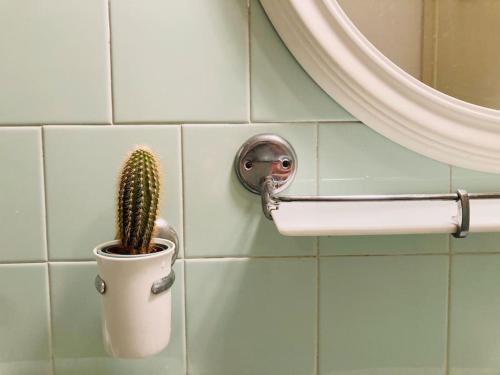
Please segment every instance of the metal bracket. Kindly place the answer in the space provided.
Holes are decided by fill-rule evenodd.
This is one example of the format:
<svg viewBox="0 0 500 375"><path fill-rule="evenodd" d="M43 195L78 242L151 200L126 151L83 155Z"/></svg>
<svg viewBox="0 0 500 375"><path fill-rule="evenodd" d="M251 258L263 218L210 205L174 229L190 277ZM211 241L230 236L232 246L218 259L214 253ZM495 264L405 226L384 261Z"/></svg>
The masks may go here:
<svg viewBox="0 0 500 375"><path fill-rule="evenodd" d="M174 254L172 258L172 266L173 266L178 257L179 249L179 241L177 233L173 227L164 219L160 217L155 222L156 233L156 237L168 240L175 244L175 250Z"/></svg>
<svg viewBox="0 0 500 375"><path fill-rule="evenodd" d="M273 179L270 175L264 179L262 184L261 191L261 201L262 207L264 214L267 219L272 220L271 212L278 209L279 205L279 201L274 197L275 187Z"/></svg>
<svg viewBox="0 0 500 375"><path fill-rule="evenodd" d="M152 293L156 295L166 291L170 289L173 285L175 280L175 273L173 269L172 269L169 275L166 276L161 279L156 281L152 284L151 291Z"/></svg>
<svg viewBox="0 0 500 375"><path fill-rule="evenodd" d="M470 208L469 195L466 190L458 189L456 193L458 197L459 216L460 220L457 229L457 231L452 235L456 238L464 238L468 235L469 231L470 223Z"/></svg>
<svg viewBox="0 0 500 375"><path fill-rule="evenodd" d="M158 280L154 281L151 287L151 292L156 295L160 294L170 289L173 285L175 281L175 273L173 268L170 273L166 276ZM102 295L106 293L107 287L105 281L98 274L95 279L95 287L98 292Z"/></svg>
<svg viewBox="0 0 500 375"><path fill-rule="evenodd" d="M95 284L94 284L96 289L101 295L106 293L106 284L104 280L103 280L98 274L95 279Z"/></svg>
<svg viewBox="0 0 500 375"><path fill-rule="evenodd" d="M239 150L236 156L234 166L237 176L240 181L246 189L256 194L263 194L263 182L268 178L272 184L272 193L278 193L282 191L291 184L295 176L297 168L297 158L293 147L284 139L278 135L270 134L260 134L250 138Z"/></svg>

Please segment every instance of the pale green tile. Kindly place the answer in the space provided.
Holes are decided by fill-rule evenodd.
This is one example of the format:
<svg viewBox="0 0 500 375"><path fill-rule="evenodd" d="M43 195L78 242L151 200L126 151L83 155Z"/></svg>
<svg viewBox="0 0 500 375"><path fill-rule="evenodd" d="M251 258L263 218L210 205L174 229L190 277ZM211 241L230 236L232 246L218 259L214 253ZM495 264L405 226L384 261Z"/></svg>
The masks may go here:
<svg viewBox="0 0 500 375"><path fill-rule="evenodd" d="M465 189L470 192L500 192L500 174L485 173L467 169L452 167L452 187L453 191L459 189ZM472 233L463 239L451 239L452 250L456 252L500 252L500 233Z"/></svg>
<svg viewBox="0 0 500 375"><path fill-rule="evenodd" d="M11 265L0 265L0 284L3 286L0 291L0 374L5 375L51 375L49 328L49 321L47 268L46 264L13 264Z"/></svg>
<svg viewBox="0 0 500 375"><path fill-rule="evenodd" d="M7 124L32 123L107 123L111 121L111 111L108 40L107 2L102 0L43 0L28 0L20 1L0 0L0 12L3 16L0 25L0 49L2 53L2 60L0 66L0 123Z"/></svg>
<svg viewBox="0 0 500 375"><path fill-rule="evenodd" d="M166 218L174 227L182 240L181 162L180 126L140 126L120 127L113 126L44 127L45 154L46 166L49 257L53 260L93 259L92 250L97 244L115 238L115 210L117 178L122 164L128 153L137 145L147 145L159 156L162 172L163 191L160 207L160 215Z"/></svg>
<svg viewBox="0 0 500 375"><path fill-rule="evenodd" d="M377 257L342 257L320 258L320 284L319 367L321 375L375 374L400 375L405 374L420 375L445 375L445 370L448 261L448 256L381 256Z"/></svg>
<svg viewBox="0 0 500 375"><path fill-rule="evenodd" d="M0 362L0 374L5 375L53 375L50 360L32 360L34 361L26 360L22 360L17 362Z"/></svg>
<svg viewBox="0 0 500 375"><path fill-rule="evenodd" d="M456 167L452 167L452 186L453 190L460 189L466 189L470 192L496 192L500 191L500 174L488 173L482 172Z"/></svg>
<svg viewBox="0 0 500 375"><path fill-rule="evenodd" d="M250 38L251 58L251 81L252 121L303 121L326 120L353 120L354 118L333 100L309 77L283 43L271 24L258 0L250 0L251 12Z"/></svg>
<svg viewBox="0 0 500 375"><path fill-rule="evenodd" d="M413 152L385 138L361 123L337 123L319 125L319 189L321 194L379 194L402 193L432 193L449 192L449 167L426 157Z"/></svg>
<svg viewBox="0 0 500 375"><path fill-rule="evenodd" d="M237 151L244 142L253 135L263 133L274 133L285 137L294 147L298 156L298 170L294 183L286 193L315 193L315 150L316 127L311 124L282 125L192 125L183 127L184 154L186 255L190 257L209 256L240 256L251 255L268 256L315 255L315 239L306 237L285 237L279 234L273 222L265 218L262 212L260 197L245 190L238 180L234 172L233 161Z"/></svg>
<svg viewBox="0 0 500 375"><path fill-rule="evenodd" d="M188 337L188 366L190 375L232 375L236 374L311 375L315 374L316 309L316 261L312 259L275 259L269 260L257 259L219 260L189 260L186 264L187 315Z"/></svg>
<svg viewBox="0 0 500 375"><path fill-rule="evenodd" d="M319 193L325 195L387 194L396 193L432 193L449 192L449 167L408 150L387 139L360 123L345 123L343 124L320 124L319 129ZM397 235L393 236L324 237L320 239L320 254L383 254L406 253L448 253L449 235Z"/></svg>
<svg viewBox="0 0 500 375"><path fill-rule="evenodd" d="M53 341L56 375L85 375L89 374L110 375L118 374L123 375L147 375L166 374L181 375L185 374L185 357L184 348L185 344L184 303L184 266L182 261L178 261L175 266L176 280L172 290L172 336L168 347L158 355L146 359L136 360L127 360L111 358L105 352L102 341L101 332L101 318L100 295L96 292L93 281L97 272L97 265L93 262L55 263L50 264L51 284Z"/></svg>
<svg viewBox="0 0 500 375"><path fill-rule="evenodd" d="M453 252L458 253L463 253L468 252L472 253L477 252L485 253L490 252L500 253L500 233L470 233L466 238L456 239L451 237L451 247Z"/></svg>
<svg viewBox="0 0 500 375"><path fill-rule="evenodd" d="M46 259L46 245L42 161L42 151L41 132L40 128L32 128L28 127L18 128L0 128L0 169L2 173L0 191L0 240L0 261L29 261Z"/></svg>
<svg viewBox="0 0 500 375"><path fill-rule="evenodd" d="M500 255L458 255L453 257L452 266L451 289L450 347L450 375L496 375L500 373L500 313Z"/></svg>
<svg viewBox="0 0 500 375"><path fill-rule="evenodd" d="M117 122L179 121L183 122L246 121L248 117L248 43L247 38L248 20L246 0L190 0L174 1L152 0L146 2L133 0L111 0L112 50L115 117Z"/></svg>
<svg viewBox="0 0 500 375"><path fill-rule="evenodd" d="M430 234L428 235L386 235L374 236L370 235L366 236L342 236L320 237L319 242L322 255L362 255L385 254L404 254L427 253L448 253L449 249L449 235Z"/></svg>

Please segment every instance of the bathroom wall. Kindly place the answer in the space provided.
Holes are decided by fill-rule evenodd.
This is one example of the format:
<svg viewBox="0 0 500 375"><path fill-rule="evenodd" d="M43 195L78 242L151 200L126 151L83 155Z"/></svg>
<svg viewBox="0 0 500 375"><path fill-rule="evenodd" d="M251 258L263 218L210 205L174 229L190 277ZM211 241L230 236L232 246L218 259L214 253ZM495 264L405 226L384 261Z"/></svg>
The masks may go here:
<svg viewBox="0 0 500 375"><path fill-rule="evenodd" d="M328 194L449 192L459 187L477 191L500 190L500 176L451 167L413 153L379 136L359 122L322 92L297 64L278 37L256 0L145 0L21 0L0 0L0 258L0 375L146 374L183 375L393 375L497 374L500 370L500 235L484 234L457 241L445 235L317 238L283 238L261 212L259 199L242 188L231 171L234 153L251 134L270 132L282 135L296 147L299 163L298 176L288 193ZM159 355L145 360L116 360L105 355L100 336L99 296L92 285L97 271L92 256L93 246L114 236L115 177L126 153L137 144L147 144L159 154L163 168L164 196L160 213L178 229L182 244L181 255L175 266L178 277L173 288L173 334L169 347Z"/></svg>

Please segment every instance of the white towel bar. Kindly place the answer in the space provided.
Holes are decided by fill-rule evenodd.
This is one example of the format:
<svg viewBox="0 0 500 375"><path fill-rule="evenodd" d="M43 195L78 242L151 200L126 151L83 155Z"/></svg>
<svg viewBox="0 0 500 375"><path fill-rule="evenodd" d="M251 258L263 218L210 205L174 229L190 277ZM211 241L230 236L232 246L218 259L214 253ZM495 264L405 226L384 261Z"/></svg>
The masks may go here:
<svg viewBox="0 0 500 375"><path fill-rule="evenodd" d="M282 196L278 194L292 182L297 168L297 159L292 146L285 140L277 135L262 134L250 138L240 149L235 160L235 169L240 182L250 191L261 195L263 211L266 217L274 221L281 234L291 236L357 235L433 233L449 233L458 238L463 238L470 232L485 232L500 231L500 193L468 193L460 188L456 193L438 194L363 195L353 196Z"/></svg>

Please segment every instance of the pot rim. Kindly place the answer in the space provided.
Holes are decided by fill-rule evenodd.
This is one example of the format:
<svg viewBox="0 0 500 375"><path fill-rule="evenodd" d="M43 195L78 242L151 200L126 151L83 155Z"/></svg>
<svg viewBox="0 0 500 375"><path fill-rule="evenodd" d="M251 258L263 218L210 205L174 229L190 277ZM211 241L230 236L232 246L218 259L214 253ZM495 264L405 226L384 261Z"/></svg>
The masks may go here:
<svg viewBox="0 0 500 375"><path fill-rule="evenodd" d="M146 254L124 255L126 254L113 254L103 253L102 249L109 247L114 246L119 244L119 240L114 240L105 242L100 244L96 246L93 250L94 255L98 258L108 259L112 259L116 261L132 261L137 260L142 258L146 258L151 259L151 258L160 257L175 252L175 244L171 241L166 239L160 238L153 238L152 243L163 245L167 246L167 249L162 250L158 252Z"/></svg>

